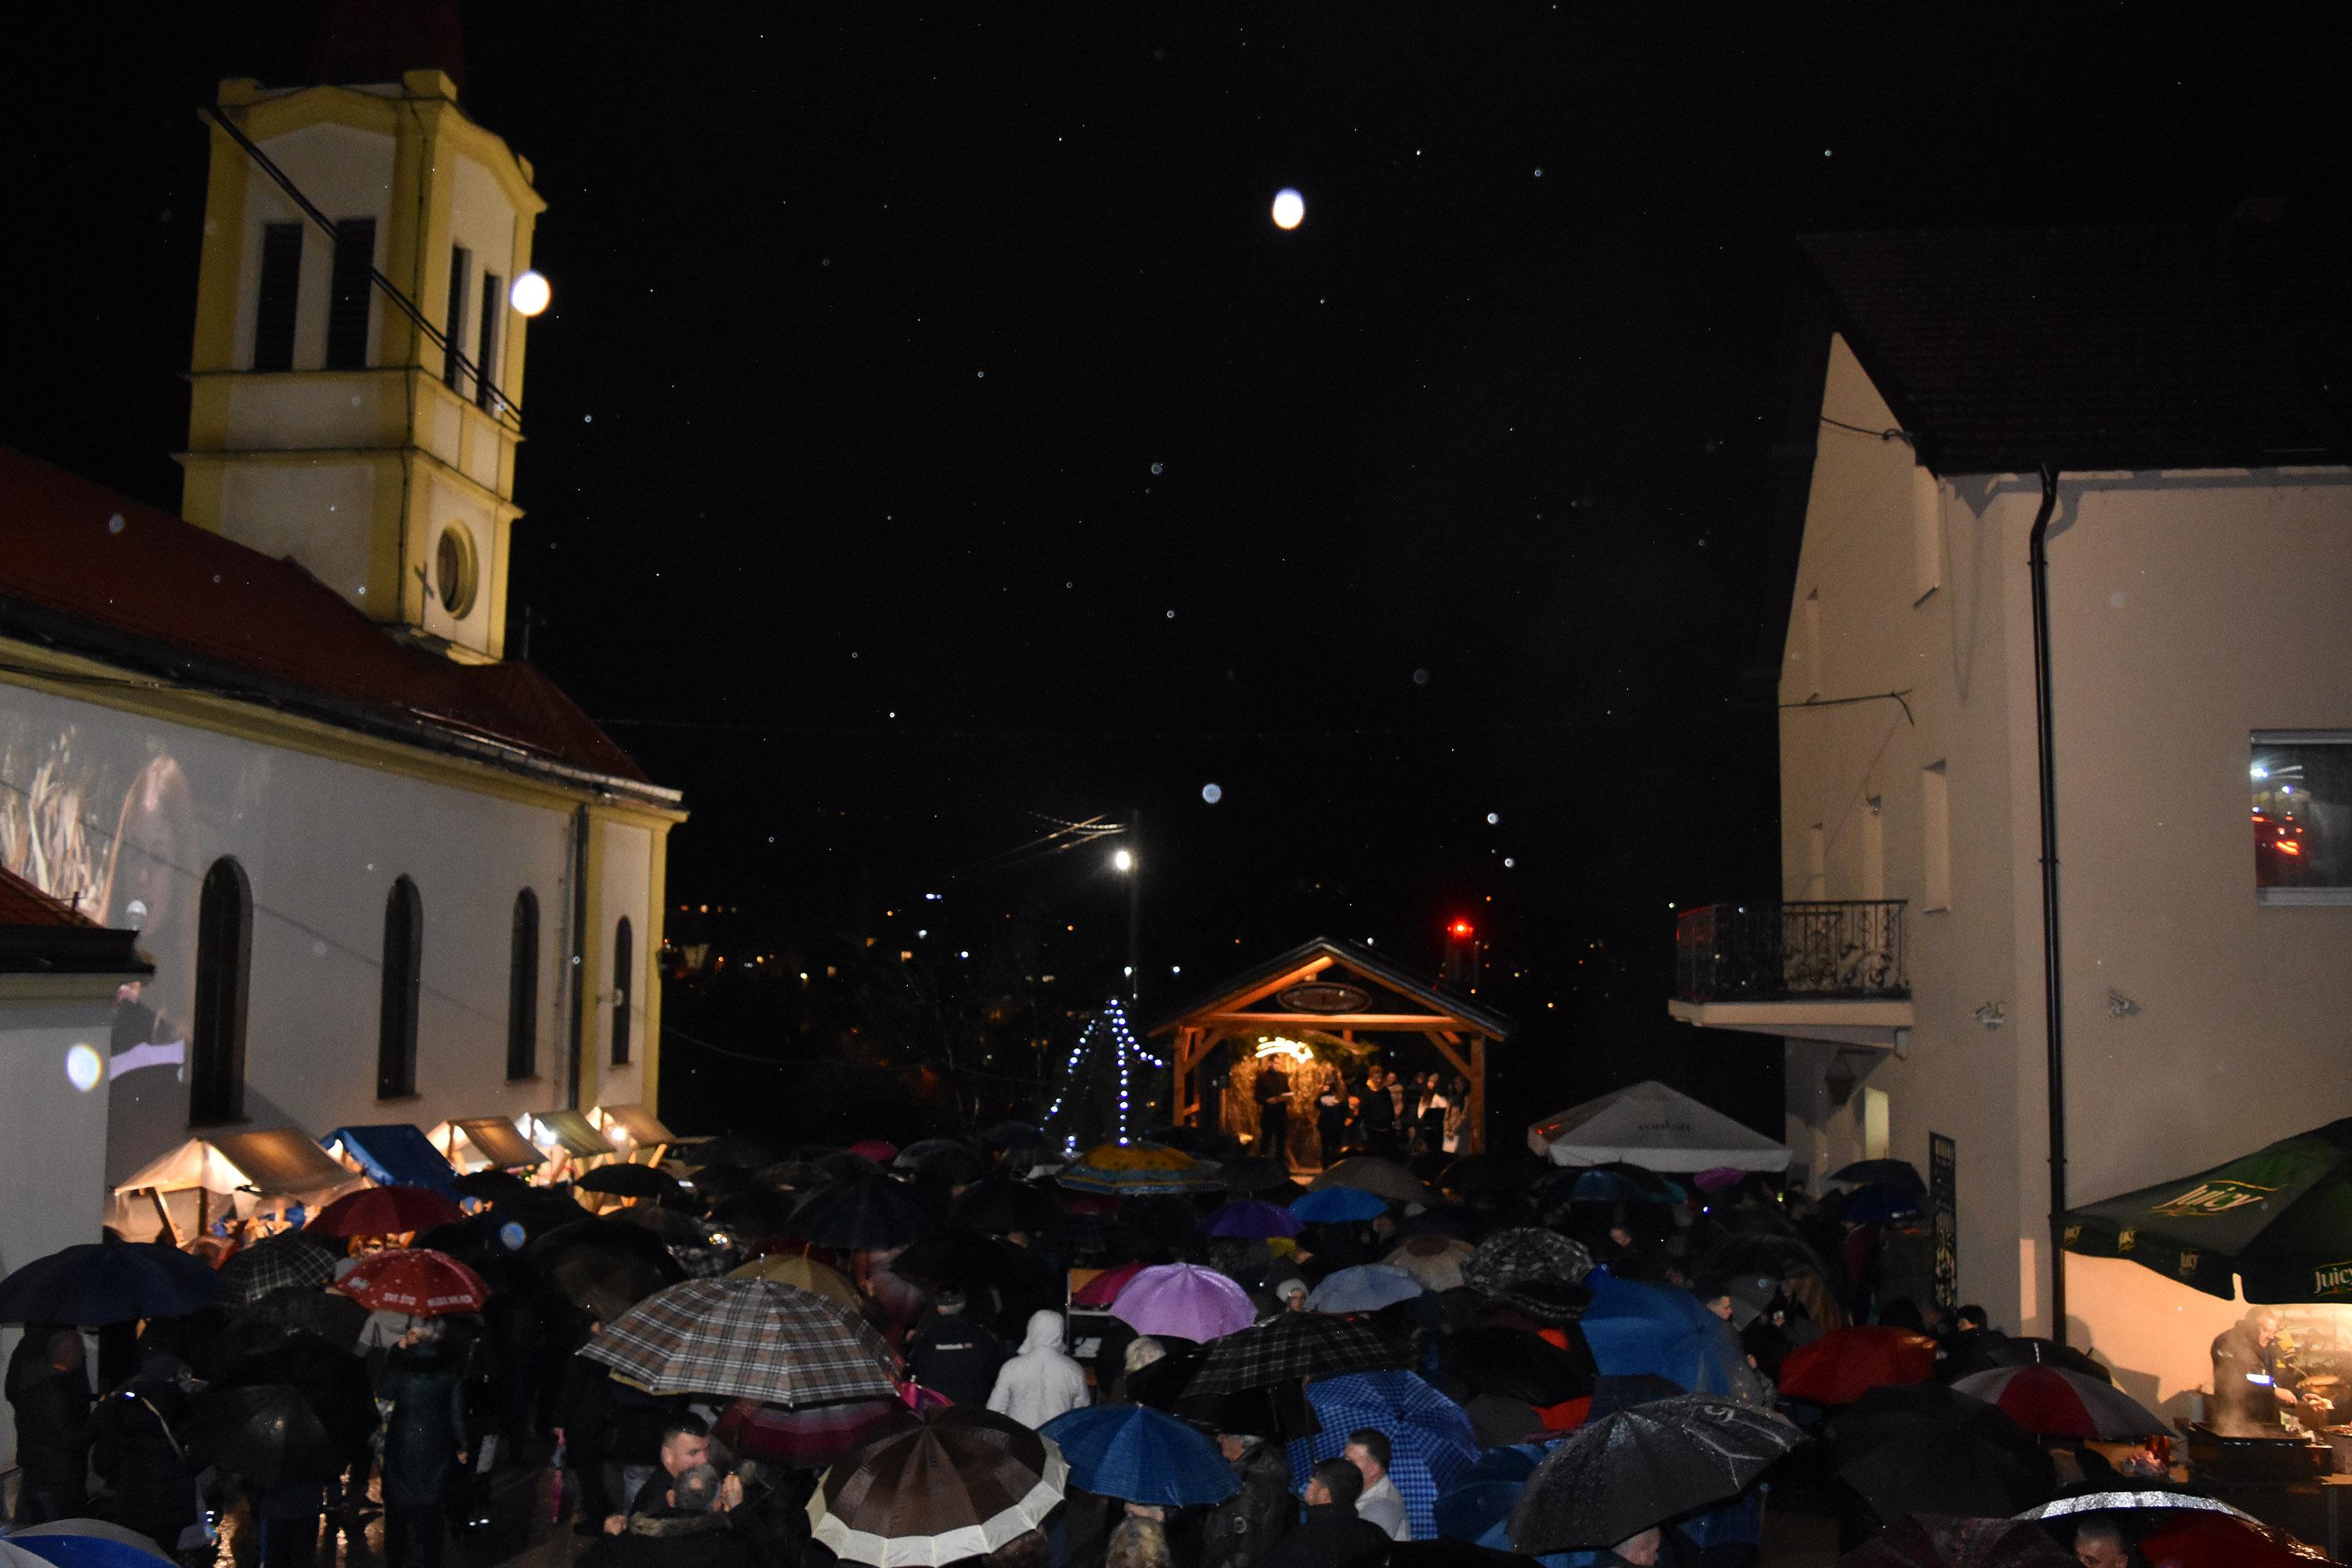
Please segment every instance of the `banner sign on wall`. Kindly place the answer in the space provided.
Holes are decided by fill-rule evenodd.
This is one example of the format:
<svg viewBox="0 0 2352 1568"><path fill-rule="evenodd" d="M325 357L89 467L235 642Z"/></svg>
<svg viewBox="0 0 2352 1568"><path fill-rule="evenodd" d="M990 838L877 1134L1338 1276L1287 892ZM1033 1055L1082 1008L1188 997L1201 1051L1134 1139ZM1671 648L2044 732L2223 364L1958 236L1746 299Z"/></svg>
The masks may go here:
<svg viewBox="0 0 2352 1568"><path fill-rule="evenodd" d="M1956 1147L1954 1139L1932 1132L1929 1137L1928 1195L1934 1252L1934 1284L1936 1302L1948 1310L1960 1304L1958 1263Z"/></svg>

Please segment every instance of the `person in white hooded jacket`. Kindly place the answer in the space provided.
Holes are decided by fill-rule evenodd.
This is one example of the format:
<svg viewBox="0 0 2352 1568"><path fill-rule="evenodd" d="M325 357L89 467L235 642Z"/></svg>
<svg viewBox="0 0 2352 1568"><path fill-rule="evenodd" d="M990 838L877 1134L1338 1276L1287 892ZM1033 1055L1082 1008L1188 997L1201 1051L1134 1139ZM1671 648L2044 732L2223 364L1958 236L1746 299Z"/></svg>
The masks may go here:
<svg viewBox="0 0 2352 1568"><path fill-rule="evenodd" d="M1003 1363L988 1402L989 1410L1007 1415L1034 1429L1061 1415L1090 1403L1085 1374L1078 1363L1061 1350L1065 1324L1060 1313L1039 1310L1029 1318L1024 1338L1017 1352Z"/></svg>

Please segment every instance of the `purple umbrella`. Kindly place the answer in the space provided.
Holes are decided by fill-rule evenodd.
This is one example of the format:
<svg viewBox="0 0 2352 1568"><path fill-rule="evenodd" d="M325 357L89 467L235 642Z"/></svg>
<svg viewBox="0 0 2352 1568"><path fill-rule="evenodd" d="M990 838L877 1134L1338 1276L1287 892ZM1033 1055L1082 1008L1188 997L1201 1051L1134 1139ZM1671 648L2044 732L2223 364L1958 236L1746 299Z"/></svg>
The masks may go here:
<svg viewBox="0 0 2352 1568"><path fill-rule="evenodd" d="M1179 1263L1144 1268L1129 1281L1109 1310L1143 1335L1171 1335L1196 1342L1210 1342L1251 1325L1255 1310L1246 1292L1238 1283L1217 1270Z"/></svg>
<svg viewBox="0 0 2352 1568"><path fill-rule="evenodd" d="M1241 1199L1225 1204L1203 1218L1200 1228L1212 1237L1257 1239L1296 1237L1303 1230L1302 1224L1281 1206L1259 1200Z"/></svg>

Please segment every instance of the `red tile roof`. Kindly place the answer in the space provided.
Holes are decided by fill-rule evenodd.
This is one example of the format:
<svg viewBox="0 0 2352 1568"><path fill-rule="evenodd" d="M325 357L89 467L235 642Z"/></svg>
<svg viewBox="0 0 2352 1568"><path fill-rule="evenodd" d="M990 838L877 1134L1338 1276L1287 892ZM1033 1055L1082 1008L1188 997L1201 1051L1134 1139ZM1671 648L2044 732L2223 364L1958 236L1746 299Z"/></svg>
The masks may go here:
<svg viewBox="0 0 2352 1568"><path fill-rule="evenodd" d="M96 929L96 922L65 903L44 893L32 883L0 866L0 927L54 927Z"/></svg>
<svg viewBox="0 0 2352 1568"><path fill-rule="evenodd" d="M524 663L466 666L396 640L303 571L4 446L0 450L0 632L41 640L194 686L296 710L341 725L429 745L455 746L524 769L548 763L639 786L649 784L640 768L541 672Z"/></svg>

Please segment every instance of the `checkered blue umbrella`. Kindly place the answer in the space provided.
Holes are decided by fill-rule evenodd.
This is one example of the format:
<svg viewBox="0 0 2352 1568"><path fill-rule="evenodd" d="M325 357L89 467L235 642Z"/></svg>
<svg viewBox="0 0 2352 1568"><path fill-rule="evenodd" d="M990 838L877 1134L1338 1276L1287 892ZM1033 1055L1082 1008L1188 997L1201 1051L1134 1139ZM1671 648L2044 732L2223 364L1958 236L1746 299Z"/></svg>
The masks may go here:
<svg viewBox="0 0 2352 1568"><path fill-rule="evenodd" d="M1413 1537L1422 1541L1435 1537L1435 1500L1468 1474L1480 1451L1471 1423L1464 1410L1412 1373L1391 1371L1347 1374L1308 1383L1307 1398L1324 1429L1318 1435L1288 1444L1288 1458L1295 1483L1302 1485L1316 1461L1340 1456L1354 1430L1372 1427L1388 1435L1391 1447L1390 1475L1403 1500Z"/></svg>
<svg viewBox="0 0 2352 1568"><path fill-rule="evenodd" d="M692 1394L792 1406L894 1395L895 1357L886 1342L856 1312L812 1293L757 1277L692 1279L660 1290L604 1327L580 1352L612 1368L618 1378L656 1394Z"/></svg>

